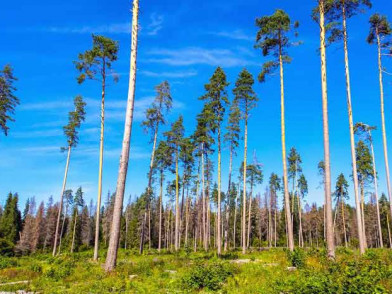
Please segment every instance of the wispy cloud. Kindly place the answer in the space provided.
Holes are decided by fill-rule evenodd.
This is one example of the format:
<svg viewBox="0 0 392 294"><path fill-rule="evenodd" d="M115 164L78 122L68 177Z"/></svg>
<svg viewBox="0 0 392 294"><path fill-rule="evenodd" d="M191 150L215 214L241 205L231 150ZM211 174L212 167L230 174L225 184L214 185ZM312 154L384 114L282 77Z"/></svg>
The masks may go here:
<svg viewBox="0 0 392 294"><path fill-rule="evenodd" d="M160 72L144 71L140 71L140 75L141 74L148 77L170 78L185 78L195 76L197 75L197 71L193 70L188 70L190 71L184 71L164 72Z"/></svg>
<svg viewBox="0 0 392 294"><path fill-rule="evenodd" d="M30 131L16 132L12 133L12 136L15 138L27 139L30 138L35 138L52 137L56 137L62 135L62 130L60 129L46 129L48 130Z"/></svg>
<svg viewBox="0 0 392 294"><path fill-rule="evenodd" d="M147 35L153 36L157 35L160 30L161 30L163 26L162 26L164 19L163 15L159 15L156 13L152 13L150 16L150 22L147 27Z"/></svg>
<svg viewBox="0 0 392 294"><path fill-rule="evenodd" d="M210 34L221 37L238 40L253 41L254 39L255 38L251 36L239 29L236 30L230 31L209 32L211 33Z"/></svg>
<svg viewBox="0 0 392 294"><path fill-rule="evenodd" d="M253 65L258 64L250 59L238 55L238 53L228 49L208 49L197 47L189 47L191 48L173 49L154 49L148 52L148 55L155 56L144 61L148 62L159 63L175 66L186 66L198 64L205 64L213 66L219 66L231 67Z"/></svg>
<svg viewBox="0 0 392 294"><path fill-rule="evenodd" d="M60 27L54 26L42 29L45 31L55 33L66 33L81 34L104 33L120 34L129 33L131 32L131 26L129 22L125 22L127 23L120 23L108 24L93 26L88 25L84 26L76 27Z"/></svg>

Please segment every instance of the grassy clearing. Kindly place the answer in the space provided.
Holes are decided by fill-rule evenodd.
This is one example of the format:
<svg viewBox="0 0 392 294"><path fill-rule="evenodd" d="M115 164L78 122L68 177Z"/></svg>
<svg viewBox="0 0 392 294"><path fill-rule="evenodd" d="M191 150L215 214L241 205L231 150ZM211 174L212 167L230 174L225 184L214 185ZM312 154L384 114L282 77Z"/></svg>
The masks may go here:
<svg viewBox="0 0 392 294"><path fill-rule="evenodd" d="M92 252L88 251L72 254L65 254L55 258L48 254L40 254L24 257L12 257L0 258L0 284L18 281L30 280L30 284L1 285L0 291L28 290L43 293L313 293L392 293L392 252L388 250L371 250L363 257L359 257L357 253L350 250L339 249L336 262L327 261L324 257L326 253L321 250L311 249L304 251L298 250L292 255L281 249L272 250L258 251L243 255L238 252L229 252L218 259L214 253L193 253L181 252L177 254L165 252L159 254L154 251L141 256L131 251L120 250L117 271L107 275L102 268L104 257L97 264L91 260ZM297 265L297 270L290 271L287 266Z"/></svg>

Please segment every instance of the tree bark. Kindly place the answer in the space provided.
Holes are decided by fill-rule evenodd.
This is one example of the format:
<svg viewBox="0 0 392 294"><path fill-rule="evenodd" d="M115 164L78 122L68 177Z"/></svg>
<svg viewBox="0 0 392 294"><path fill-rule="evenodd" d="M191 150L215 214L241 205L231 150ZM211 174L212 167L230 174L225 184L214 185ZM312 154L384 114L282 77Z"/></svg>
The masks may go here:
<svg viewBox="0 0 392 294"><path fill-rule="evenodd" d="M345 67L346 89L349 126L350 139L351 153L353 176L354 184L354 191L356 207L356 212L357 224L361 224L360 221L364 216L361 215L360 205L359 207L358 179L356 157L355 144L353 124L353 119L351 99L350 73L349 68L348 48L347 41L348 37L347 37L346 14L346 8L345 1L343 0L342 8L343 28L344 55ZM366 247L366 237L364 232L359 225L357 225L358 232L359 236L359 241L360 253L363 254Z"/></svg>
<svg viewBox="0 0 392 294"><path fill-rule="evenodd" d="M105 268L108 273L115 268L116 264L120 233L120 226L122 210L125 185L128 167L130 143L133 117L136 76L137 37L138 33L138 17L139 1L135 0L133 2L132 38L129 85L127 107L124 132L118 177L112 224L111 228L109 246L106 261Z"/></svg>
<svg viewBox="0 0 392 294"><path fill-rule="evenodd" d="M377 32L376 36L377 36L378 58L379 81L380 91L380 99L381 113L382 127L383 147L384 159L385 163L386 177L387 187L390 205L390 210L392 216L392 194L390 180L389 163L388 158L387 147L386 126L385 126L384 103L383 77L382 71L381 52L381 46L379 33Z"/></svg>
<svg viewBox="0 0 392 294"><path fill-rule="evenodd" d="M57 243L59 231L60 222L62 209L63 203L63 198L67 180L67 176L69 167L70 155L71 151L71 147L69 144L68 150L66 164L64 176L60 201L58 212L56 225L55 236L53 251L52 255L55 256L56 254L57 247Z"/></svg>
<svg viewBox="0 0 392 294"><path fill-rule="evenodd" d="M288 247L290 251L294 251L294 245L293 228L290 209L290 202L288 188L287 166L286 157L286 153L285 130L285 117L284 94L284 75L283 70L282 49L280 45L279 50L279 54L280 76L281 103L281 131L282 151L283 173L284 190L285 210L287 230L288 242Z"/></svg>
<svg viewBox="0 0 392 294"><path fill-rule="evenodd" d="M106 75L105 72L106 68L105 59L103 59L102 78L102 85L101 108L101 119L100 142L99 164L98 187L98 193L97 200L96 217L95 232L94 255L93 257L94 261L98 261L99 241L100 217L100 212L102 192L102 185L103 163L104 141L104 130L105 108L105 79Z"/></svg>
<svg viewBox="0 0 392 294"><path fill-rule="evenodd" d="M243 204L242 223L242 253L245 254L246 252L246 181L247 161L247 113L246 116L245 120L244 139L244 151L243 172Z"/></svg>
<svg viewBox="0 0 392 294"><path fill-rule="evenodd" d="M322 100L323 124L324 150L325 173L324 177L325 177L324 185L325 183L325 200L326 226L327 248L329 258L334 259L335 257L335 250L332 213L331 185L330 164L329 136L328 115L328 106L326 64L326 56L325 37L324 0L319 0L320 22L320 45L321 67Z"/></svg>

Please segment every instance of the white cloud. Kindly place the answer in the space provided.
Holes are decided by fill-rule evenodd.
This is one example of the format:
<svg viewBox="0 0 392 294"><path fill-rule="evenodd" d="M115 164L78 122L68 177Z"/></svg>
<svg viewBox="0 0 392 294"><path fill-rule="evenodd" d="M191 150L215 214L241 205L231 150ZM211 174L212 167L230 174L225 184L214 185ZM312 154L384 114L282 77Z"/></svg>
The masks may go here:
<svg viewBox="0 0 392 294"><path fill-rule="evenodd" d="M158 33L162 28L162 26L164 19L163 15L159 15L155 13L152 13L150 16L150 21L151 21L147 27L147 35L154 36L158 34Z"/></svg>
<svg viewBox="0 0 392 294"><path fill-rule="evenodd" d="M62 135L62 133L63 133L61 129L46 129L48 130L30 131L16 132L12 133L12 136L15 138L35 138L52 137L56 137Z"/></svg>
<svg viewBox="0 0 392 294"><path fill-rule="evenodd" d="M238 40L253 41L255 40L255 38L249 35L248 35L241 30L240 29L236 29L238 30L228 31L210 32L210 34L215 35L221 37Z"/></svg>
<svg viewBox="0 0 392 294"><path fill-rule="evenodd" d="M155 56L144 61L148 62L159 63L175 66L186 66L198 64L205 64L213 66L218 66L231 67L253 65L258 64L246 58L239 56L238 53L228 49L206 49L198 47L188 47L190 48L174 49L154 49L148 52L148 55Z"/></svg>
<svg viewBox="0 0 392 294"><path fill-rule="evenodd" d="M160 72L144 71L140 71L140 75L141 74L148 77L152 77L169 78L183 78L195 76L197 75L197 71L193 70L188 70L190 71L185 71L165 72Z"/></svg>
<svg viewBox="0 0 392 294"><path fill-rule="evenodd" d="M70 27L49 27L44 29L44 31L46 31L54 33L70 33L83 34L102 33L106 33L119 34L130 33L131 31L131 24L128 22L124 23L120 23L92 26Z"/></svg>

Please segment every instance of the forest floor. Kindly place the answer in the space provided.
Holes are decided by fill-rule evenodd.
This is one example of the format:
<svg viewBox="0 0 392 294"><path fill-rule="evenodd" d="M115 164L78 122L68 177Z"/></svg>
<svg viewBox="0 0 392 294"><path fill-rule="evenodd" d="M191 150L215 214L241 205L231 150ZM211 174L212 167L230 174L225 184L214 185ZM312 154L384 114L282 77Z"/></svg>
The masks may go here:
<svg viewBox="0 0 392 294"><path fill-rule="evenodd" d="M392 251L388 249L369 249L364 256L360 257L357 252L338 247L336 261L330 261L325 258L325 249L314 249L296 250L290 254L284 249L257 250L245 255L237 251L229 252L218 258L215 253L200 252L196 253L183 251L176 253L150 251L140 256L134 250L119 250L118 266L114 272L107 275L103 269L104 257L98 263L92 260L92 250L71 254L63 254L55 258L48 254L39 254L21 257L0 257L0 293L22 290L37 293L248 293L392 293ZM106 253L102 249L101 256Z"/></svg>

